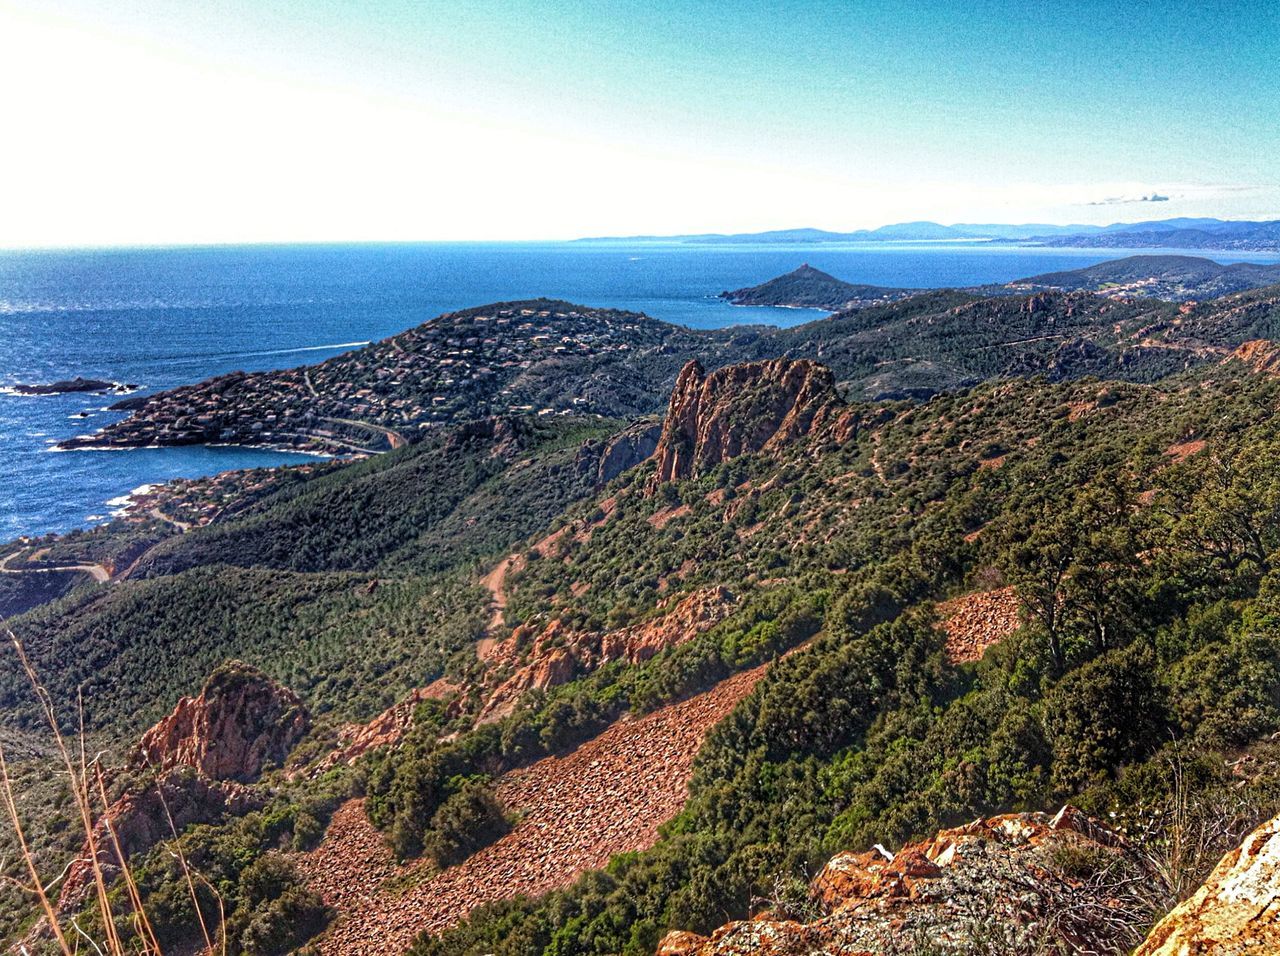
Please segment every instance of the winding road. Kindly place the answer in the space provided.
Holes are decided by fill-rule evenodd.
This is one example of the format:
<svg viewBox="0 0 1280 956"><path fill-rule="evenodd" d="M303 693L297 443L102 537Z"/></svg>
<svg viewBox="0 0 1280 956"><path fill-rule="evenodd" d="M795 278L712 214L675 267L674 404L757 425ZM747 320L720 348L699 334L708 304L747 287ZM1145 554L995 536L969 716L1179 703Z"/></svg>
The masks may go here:
<svg viewBox="0 0 1280 956"><path fill-rule="evenodd" d="M14 574L16 575L38 573L75 572L90 574L98 583L105 583L110 580L111 574L102 564L79 564L31 568L10 568L8 564L23 553L19 551L11 553L0 560L0 573Z"/></svg>

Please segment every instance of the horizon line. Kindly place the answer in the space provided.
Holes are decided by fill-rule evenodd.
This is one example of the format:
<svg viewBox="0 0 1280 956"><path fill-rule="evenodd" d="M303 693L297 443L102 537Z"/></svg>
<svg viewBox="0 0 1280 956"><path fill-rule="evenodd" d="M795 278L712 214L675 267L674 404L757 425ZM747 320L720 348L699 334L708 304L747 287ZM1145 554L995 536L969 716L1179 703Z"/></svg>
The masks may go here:
<svg viewBox="0 0 1280 956"><path fill-rule="evenodd" d="M545 237L519 238L453 239L404 238L400 239L371 238L162 240L154 241L92 242L18 244L0 243L0 252L58 252L306 246L442 245L553 244L599 241L645 241L676 240L693 237L723 238L807 231L850 235L906 225L933 225L950 228L968 225L996 226L1006 228L1030 225L1040 225L1058 228L1076 227L1090 231L1129 225L1168 223L1177 220L1207 220L1226 222L1266 224L1280 222L1280 213L1268 218L1208 216L1177 216L1159 219L1118 220L1102 225L1073 222L958 222L946 223L923 219L903 220L847 230L815 226L776 227L734 232L711 231L668 233L632 233L600 234L559 238ZM895 239L888 242L927 244L968 242L981 243L1015 242L1022 240L976 236L944 239ZM1249 251L1224 249L1219 251Z"/></svg>

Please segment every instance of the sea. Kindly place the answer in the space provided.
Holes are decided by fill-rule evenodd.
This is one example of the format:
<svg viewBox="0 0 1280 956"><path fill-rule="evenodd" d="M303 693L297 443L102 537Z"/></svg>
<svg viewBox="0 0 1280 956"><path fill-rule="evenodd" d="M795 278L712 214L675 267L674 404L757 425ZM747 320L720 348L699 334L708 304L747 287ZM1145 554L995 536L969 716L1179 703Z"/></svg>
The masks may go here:
<svg viewBox="0 0 1280 956"><path fill-rule="evenodd" d="M235 370L263 370L309 364L406 329L447 311L499 301L548 296L588 305L636 310L669 322L700 328L762 323L785 327L821 317L811 310L730 307L717 294L765 281L807 263L847 281L887 286L932 288L992 283L1081 266L1145 250L1054 249L951 243L816 245L706 245L669 242L565 242L282 245L71 250L0 251L0 541L87 526L107 520L138 487L171 479L307 460L305 456L245 448L210 447L58 452L52 446L63 439L95 430L121 416L106 409L117 397L76 394L21 396L5 390L18 383L45 383L82 376L138 385L142 395ZM1213 255L1217 261L1278 261L1279 255Z"/></svg>

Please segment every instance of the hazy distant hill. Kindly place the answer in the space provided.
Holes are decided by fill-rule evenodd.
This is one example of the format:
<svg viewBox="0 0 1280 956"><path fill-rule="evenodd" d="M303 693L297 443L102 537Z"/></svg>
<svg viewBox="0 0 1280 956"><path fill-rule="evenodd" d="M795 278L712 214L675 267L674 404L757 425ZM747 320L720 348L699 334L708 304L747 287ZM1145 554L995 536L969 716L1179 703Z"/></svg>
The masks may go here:
<svg viewBox="0 0 1280 956"><path fill-rule="evenodd" d="M1226 222L1215 220L1207 220L1193 226L1175 226L1159 223L1140 224L1125 229L1088 235L1050 236L1032 240L1039 245L1059 247L1214 249L1221 250L1262 251L1280 250L1280 221L1258 222Z"/></svg>
<svg viewBox="0 0 1280 956"><path fill-rule="evenodd" d="M1238 221L1184 217L1131 223L1114 223L1104 226L1077 224L942 224L926 221L891 224L877 228L842 232L805 228L750 233L655 236L603 237L581 240L585 242L632 242L655 241L701 244L757 244L950 241L989 241L1024 242L1035 245L1061 247L1232 249L1261 251L1280 250L1280 221Z"/></svg>

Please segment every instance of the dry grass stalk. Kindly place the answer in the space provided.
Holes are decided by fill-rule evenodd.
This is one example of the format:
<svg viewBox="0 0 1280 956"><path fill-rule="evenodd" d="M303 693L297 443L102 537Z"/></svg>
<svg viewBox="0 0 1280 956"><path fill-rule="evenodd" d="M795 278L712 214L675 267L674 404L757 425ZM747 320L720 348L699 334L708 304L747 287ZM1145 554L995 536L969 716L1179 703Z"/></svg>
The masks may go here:
<svg viewBox="0 0 1280 956"><path fill-rule="evenodd" d="M2 745L0 745L0 782L4 804L18 841L20 854L26 867L31 880L31 886L27 888L38 900L61 951L68 956L73 953L58 923L55 909L41 881L32 852L29 848L15 801L12 783Z"/></svg>
<svg viewBox="0 0 1280 956"><path fill-rule="evenodd" d="M163 792L163 787L157 781L157 794L173 837L173 854L179 863L205 943L207 956L213 956L214 946L210 932L200 908L195 879L198 874L193 873L182 850L175 822ZM201 883L213 894L219 910L219 925L225 925L225 913L221 896L205 878L199 877ZM225 934L221 934L221 953L225 956L226 946Z"/></svg>
<svg viewBox="0 0 1280 956"><path fill-rule="evenodd" d="M63 737L50 693L41 683L18 637L6 626L5 631L37 699L42 716L51 731L79 814L94 882L94 895L103 924L104 942L100 947L73 918L72 927L94 951L105 956L162 956L162 950L142 902L141 892L127 863L124 851L108 813L110 802L99 758L89 761L84 735L83 700L78 701L80 721L78 767ZM21 857L32 882L25 888L37 899L54 940L64 956L72 956L83 948L79 944L72 946L59 923L57 909L40 877L35 859L22 824L4 751L0 744L0 797L15 832ZM126 946L114 922L107 882L101 862L99 840L94 824L95 811L90 769L104 813L102 821L121 873L132 914L137 945ZM196 878L212 892L218 904L220 924L225 914L220 897L211 885L191 869L177 842L178 832L159 783L156 788L175 840L176 852L193 904L209 956L215 953L214 939L199 909ZM64 877L70 866L51 885ZM225 955L225 939L221 951Z"/></svg>

